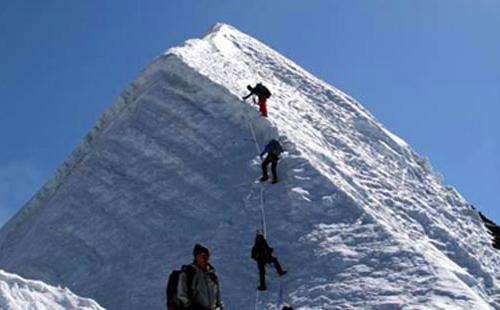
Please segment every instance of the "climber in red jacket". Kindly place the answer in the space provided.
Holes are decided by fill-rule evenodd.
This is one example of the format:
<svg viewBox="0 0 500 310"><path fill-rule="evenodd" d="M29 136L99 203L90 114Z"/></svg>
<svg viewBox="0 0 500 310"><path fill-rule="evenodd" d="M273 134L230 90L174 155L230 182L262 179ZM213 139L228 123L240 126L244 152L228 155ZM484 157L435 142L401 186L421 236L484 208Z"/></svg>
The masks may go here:
<svg viewBox="0 0 500 310"><path fill-rule="evenodd" d="M271 93L267 87L260 83L259 83L254 87L248 84L247 88L250 92L251 93L246 96L242 97L243 101L249 98L250 96L255 95L259 98L258 99L259 110L262 116L267 117L267 107L266 103L267 99L271 96Z"/></svg>

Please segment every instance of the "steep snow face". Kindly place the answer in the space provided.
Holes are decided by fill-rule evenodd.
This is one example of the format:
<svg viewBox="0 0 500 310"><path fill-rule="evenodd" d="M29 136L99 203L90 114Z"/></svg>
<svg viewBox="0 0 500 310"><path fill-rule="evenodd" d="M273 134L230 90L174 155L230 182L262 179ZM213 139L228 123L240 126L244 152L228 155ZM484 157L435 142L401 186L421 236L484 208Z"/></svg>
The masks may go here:
<svg viewBox="0 0 500 310"><path fill-rule="evenodd" d="M65 287L65 289L52 287L40 281L34 281L26 280L16 275L8 273L0 270L0 309L19 310L44 310L48 309L53 310L105 310L96 303L96 302L90 299L78 297Z"/></svg>
<svg viewBox="0 0 500 310"><path fill-rule="evenodd" d="M270 122L293 146L293 153L304 159L334 186L354 200L355 205L363 210L363 217L374 223L396 245L382 246L376 242L368 247L378 247L381 252L374 255L394 259L408 258L426 261L419 268L440 273L440 280L453 282L457 285L436 285L426 289L425 296L435 295L438 306L442 296L449 297L467 296L500 307L498 279L500 256L491 248L491 237L487 235L478 214L454 189L443 185L440 177L433 172L428 161L418 155L401 139L384 128L354 99L314 77L295 64L254 39L227 25L219 24L201 40L188 40L184 46L167 51L178 56L189 65L215 82L226 87L237 96L243 93L246 85L262 81L274 92L269 102ZM351 233L354 228L344 214L330 223L318 224L303 240L320 244L319 255L335 256L344 253L349 261L354 258L358 268L363 258L373 260L373 255L361 254L359 242L346 242L346 230ZM307 205L330 198L318 193L317 187L309 183L306 190L296 180L305 180L300 175L304 170L286 169L286 182L291 193L300 193L297 197ZM373 284L373 291L386 291L375 287L387 287L388 278L371 281L366 278L381 278L380 263L386 260L375 259L376 263L368 268L362 268L368 277L361 277L359 289L366 291L366 285ZM386 276L407 272L398 263L388 263L390 271ZM408 291L408 295L420 298L419 294ZM370 238L377 239L376 234L369 232ZM401 288L400 284L390 281L391 285Z"/></svg>
<svg viewBox="0 0 500 310"><path fill-rule="evenodd" d="M266 309L278 309L281 304L292 304L299 309L461 308L484 309L500 308L499 282L500 256L490 245L491 239L475 211L454 189L442 185L427 161L415 154L407 144L382 126L354 99L321 81L261 43L229 26L220 24L201 39L190 40L157 58L120 97L55 175L25 207L0 230L0 267L53 284L63 284L79 294L91 297L110 309L161 309L164 305L164 284L169 272L192 259L190 253L195 242L205 243L212 251L211 259L219 274L226 309ZM268 292L256 295L258 276L255 264L249 257L255 230L264 228L271 245L289 274L277 279L271 269L268 273ZM280 183L273 185L255 182L260 173L256 145L261 146L272 137L279 138L287 151L279 164ZM264 82L274 93L269 100L269 119L261 118L253 105L240 100L246 91L245 85Z"/></svg>

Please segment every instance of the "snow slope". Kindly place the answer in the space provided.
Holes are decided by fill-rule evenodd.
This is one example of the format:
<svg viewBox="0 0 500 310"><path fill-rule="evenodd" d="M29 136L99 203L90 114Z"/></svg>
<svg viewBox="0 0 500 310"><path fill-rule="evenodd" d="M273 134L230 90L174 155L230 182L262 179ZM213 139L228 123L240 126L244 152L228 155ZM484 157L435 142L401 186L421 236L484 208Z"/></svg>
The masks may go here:
<svg viewBox="0 0 500 310"><path fill-rule="evenodd" d="M0 270L0 309L5 310L9 309L14 310L74 310L78 309L85 310L99 310L104 309L91 299L82 298L77 296L67 289L51 287L39 281L31 281L23 279L20 277Z"/></svg>
<svg viewBox="0 0 500 310"><path fill-rule="evenodd" d="M191 249L195 242L205 243L212 251L211 259L221 278L223 297L227 309L256 309L277 309L280 303L289 303L300 309L500 309L500 254L491 247L491 238L474 209L452 188L443 185L426 160L417 155L406 143L383 127L354 99L311 75L297 65L251 37L227 25L217 24L204 38L191 40L157 58L117 100L56 174L0 232L0 267L50 283L62 283L81 295L90 296L109 309L162 309L164 302L164 282L171 270L190 260ZM261 197L263 201L267 237L289 274L280 280L269 270L269 291L256 296L257 272L255 264L249 257L255 230L262 228ZM272 137L279 137L287 151L280 162L279 171L281 182L275 185L257 183L260 172L256 143L261 146ZM269 101L269 119L261 118L252 104L241 100L246 85L263 81L274 92Z"/></svg>

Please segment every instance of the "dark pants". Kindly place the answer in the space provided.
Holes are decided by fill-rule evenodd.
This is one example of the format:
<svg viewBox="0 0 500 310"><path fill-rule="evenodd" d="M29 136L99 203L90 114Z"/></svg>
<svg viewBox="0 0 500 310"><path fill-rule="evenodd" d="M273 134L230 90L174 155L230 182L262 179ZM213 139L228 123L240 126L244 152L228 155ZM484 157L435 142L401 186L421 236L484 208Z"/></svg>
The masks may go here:
<svg viewBox="0 0 500 310"><path fill-rule="evenodd" d="M257 262L259 271L260 285L260 286L264 287L266 286L265 281L265 267L267 263L272 263L279 275L280 274L284 271L283 270L277 258L273 256L272 255L268 262L264 261L259 261Z"/></svg>
<svg viewBox="0 0 500 310"><path fill-rule="evenodd" d="M262 163L262 167L263 177L266 178L268 177L268 173L267 168L270 163L271 163L271 168L273 176L273 180L277 180L277 164L279 159L278 156L275 155L271 153L268 153L267 157L265 159Z"/></svg>

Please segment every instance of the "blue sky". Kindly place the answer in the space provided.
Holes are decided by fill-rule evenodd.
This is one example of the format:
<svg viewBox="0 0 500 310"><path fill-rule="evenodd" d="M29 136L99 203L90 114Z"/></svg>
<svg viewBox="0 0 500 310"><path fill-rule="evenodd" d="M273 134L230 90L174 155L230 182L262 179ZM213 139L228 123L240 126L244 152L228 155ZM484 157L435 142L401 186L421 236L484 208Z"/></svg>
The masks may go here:
<svg viewBox="0 0 500 310"><path fill-rule="evenodd" d="M16 212L52 174L120 93L155 56L189 38L201 36L215 22L224 22L252 35L293 60L310 72L355 97L388 128L409 142L417 152L430 158L435 170L444 175L445 183L456 187L468 200L494 220L500 222L500 199L495 193L500 187L500 19L500 2L491 0L428 0L262 1L186 1L116 1L86 0L0 1L0 226Z"/></svg>

